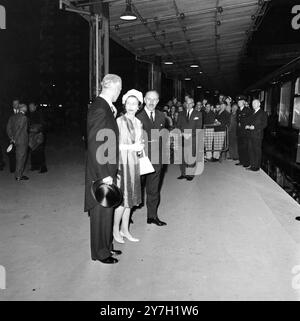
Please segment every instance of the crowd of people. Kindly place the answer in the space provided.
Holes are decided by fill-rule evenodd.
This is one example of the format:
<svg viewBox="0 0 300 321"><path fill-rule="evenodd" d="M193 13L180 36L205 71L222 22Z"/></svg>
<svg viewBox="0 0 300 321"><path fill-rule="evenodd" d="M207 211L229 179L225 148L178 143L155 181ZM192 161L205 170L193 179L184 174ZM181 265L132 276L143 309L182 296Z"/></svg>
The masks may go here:
<svg viewBox="0 0 300 321"><path fill-rule="evenodd" d="M46 124L42 115L39 111L36 103L30 102L28 106L20 101L19 99L14 99L12 105L12 111L4 130L5 134L2 133L2 137L6 135L6 139L1 139L0 152L0 170L4 170L5 165L4 156L7 153L9 165L9 171L14 174L16 182L17 181L29 180L28 176L24 175L25 165L30 155L31 171L39 171L39 173L46 173L47 171L45 152L46 136ZM9 143L3 143L5 141Z"/></svg>
<svg viewBox="0 0 300 321"><path fill-rule="evenodd" d="M206 100L195 104L192 96L186 94L183 105L175 98L169 102L161 111L157 108L159 101L159 93L155 90L148 91L143 98L142 93L134 89L127 92L122 98L124 110L117 118L117 110L113 104L118 98L122 89L122 81L120 77L109 73L102 79L102 91L89 108L87 118L87 151L85 197L85 211L90 215L91 237L91 258L107 264L118 263L116 256L123 253L113 248L113 242L124 243L125 239L134 242L139 242L138 238L132 236L129 228L131 211L142 203L142 191L144 186L146 193L147 223L162 226L167 224L158 218L158 207L160 199L160 185L163 173L163 162L161 157L153 163L153 154L163 154L164 134L160 140L153 134L164 130L177 128L180 132L179 144L185 149L189 149L195 152L197 130L204 129L205 135L204 147L207 161L214 161L219 159L222 152L226 134L229 139L229 157L240 162L235 165L243 165L247 170L255 171L259 170L261 159L261 144L263 136L263 131L267 124L267 115L260 107L260 101L254 98L251 109L245 96L237 96L236 103L230 98L220 94L218 103L213 106ZM105 206L99 203L91 191L96 181L118 187L124 196L117 208ZM183 157L180 167L181 174L178 178L190 181L195 177L194 172L196 164L190 163ZM145 175L141 175L139 158L145 153L145 148L149 158L153 164L153 171ZM113 133L115 138L109 141L109 133ZM152 144L157 141L156 149ZM102 134L103 129L107 135Z"/></svg>
<svg viewBox="0 0 300 321"><path fill-rule="evenodd" d="M171 130L175 128L185 129L181 127L182 119L186 119L187 110L193 109L196 112L200 112L202 119L202 127L198 124L197 128L204 128L204 133L205 161L210 161L214 162L219 161L222 153L226 159L231 159L239 162L237 164L256 171L260 168L261 150L261 145L264 129L267 125L267 114L259 108L261 104L259 100L254 99L251 107L245 95L238 95L234 101L231 97L220 94L216 102L213 103L206 99L194 103L193 99L190 106L188 100L192 97L186 94L185 100L182 104L177 98L170 99L163 107L163 111L166 117L167 128ZM259 111L258 115L255 111Z"/></svg>

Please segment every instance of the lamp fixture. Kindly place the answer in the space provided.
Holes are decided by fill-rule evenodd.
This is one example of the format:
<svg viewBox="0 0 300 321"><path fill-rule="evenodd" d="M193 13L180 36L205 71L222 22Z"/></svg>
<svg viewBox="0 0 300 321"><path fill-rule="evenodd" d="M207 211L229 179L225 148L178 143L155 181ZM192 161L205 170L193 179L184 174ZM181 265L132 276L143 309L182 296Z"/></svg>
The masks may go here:
<svg viewBox="0 0 300 321"><path fill-rule="evenodd" d="M197 68L200 66L198 64L194 63L193 63L189 66L192 68Z"/></svg>
<svg viewBox="0 0 300 321"><path fill-rule="evenodd" d="M174 63L172 57L169 55L167 56L163 59L163 63L166 65L173 65Z"/></svg>
<svg viewBox="0 0 300 321"><path fill-rule="evenodd" d="M131 0L126 0L126 7L125 11L120 17L120 19L127 21L132 21L137 19L137 16L133 13L132 9Z"/></svg>
<svg viewBox="0 0 300 321"><path fill-rule="evenodd" d="M185 77L184 80L189 81L192 79L189 77Z"/></svg>
<svg viewBox="0 0 300 321"><path fill-rule="evenodd" d="M198 85L197 87L198 89L202 89L202 86Z"/></svg>

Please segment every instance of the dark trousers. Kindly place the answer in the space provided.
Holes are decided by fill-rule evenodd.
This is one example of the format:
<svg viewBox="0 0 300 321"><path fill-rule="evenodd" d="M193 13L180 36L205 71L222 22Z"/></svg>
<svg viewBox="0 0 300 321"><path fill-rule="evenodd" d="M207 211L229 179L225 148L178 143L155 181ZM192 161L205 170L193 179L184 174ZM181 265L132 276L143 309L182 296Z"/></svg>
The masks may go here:
<svg viewBox="0 0 300 321"><path fill-rule="evenodd" d="M196 162L195 162L192 164L187 164L184 159L182 162L182 164L180 164L180 171L182 176L194 176L194 173L196 169Z"/></svg>
<svg viewBox="0 0 300 321"><path fill-rule="evenodd" d="M155 172L149 174L144 176L143 179L143 183L145 184L147 201L146 200L147 210L147 218L149 219L156 218L157 216L157 209L159 204L160 198L160 186L162 167L161 165L153 165Z"/></svg>
<svg viewBox="0 0 300 321"><path fill-rule="evenodd" d="M253 137L249 138L249 152L250 162L250 166L256 169L259 169L261 165L262 149L262 139L258 138L254 138Z"/></svg>
<svg viewBox="0 0 300 321"><path fill-rule="evenodd" d="M0 169L4 167L4 162L2 149L1 142L0 143Z"/></svg>
<svg viewBox="0 0 300 321"><path fill-rule="evenodd" d="M21 144L15 146L16 164L15 175L16 179L18 177L22 177L24 170L27 157L27 153L28 147L29 146Z"/></svg>
<svg viewBox="0 0 300 321"><path fill-rule="evenodd" d="M238 136L237 139L238 144L238 148L239 160L241 164L245 166L249 166L250 165L249 154L248 141L249 143L249 137L245 136Z"/></svg>
<svg viewBox="0 0 300 321"><path fill-rule="evenodd" d="M7 154L9 159L9 168L11 173L14 173L16 169L16 156L15 149L13 150L9 153Z"/></svg>
<svg viewBox="0 0 300 321"><path fill-rule="evenodd" d="M181 162L180 167L181 175L184 176L194 176L194 173L196 169L196 160L195 163L191 157L195 157L196 153L196 148L195 139L193 137L194 141L192 142L187 143L183 138L182 143L182 164Z"/></svg>
<svg viewBox="0 0 300 321"><path fill-rule="evenodd" d="M44 144L42 144L35 149L36 150L31 150L31 168L34 169L46 169L46 165L45 152Z"/></svg>
<svg viewBox="0 0 300 321"><path fill-rule="evenodd" d="M235 131L229 131L229 154L231 158L235 160L239 158L238 149L237 141L237 137Z"/></svg>
<svg viewBox="0 0 300 321"><path fill-rule="evenodd" d="M114 208L107 208L100 206L102 205L98 205L89 211L90 221L90 231L91 251L91 255L92 259L98 259L102 260L107 258L112 255L110 251L113 249L112 241L113 243L113 232Z"/></svg>

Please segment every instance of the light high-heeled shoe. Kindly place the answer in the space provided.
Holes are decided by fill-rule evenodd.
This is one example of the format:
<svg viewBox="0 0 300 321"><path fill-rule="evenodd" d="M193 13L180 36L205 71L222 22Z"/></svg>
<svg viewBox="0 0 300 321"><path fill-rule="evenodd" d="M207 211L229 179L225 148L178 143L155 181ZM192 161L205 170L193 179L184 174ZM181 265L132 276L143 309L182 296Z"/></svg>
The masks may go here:
<svg viewBox="0 0 300 321"><path fill-rule="evenodd" d="M120 230L120 234L121 236L126 238L130 241L135 242L139 242L139 239L135 238L131 235L130 234L126 235L121 231Z"/></svg>
<svg viewBox="0 0 300 321"><path fill-rule="evenodd" d="M120 232L120 236L118 236L114 234L113 233L113 237L116 242L124 244L125 242Z"/></svg>

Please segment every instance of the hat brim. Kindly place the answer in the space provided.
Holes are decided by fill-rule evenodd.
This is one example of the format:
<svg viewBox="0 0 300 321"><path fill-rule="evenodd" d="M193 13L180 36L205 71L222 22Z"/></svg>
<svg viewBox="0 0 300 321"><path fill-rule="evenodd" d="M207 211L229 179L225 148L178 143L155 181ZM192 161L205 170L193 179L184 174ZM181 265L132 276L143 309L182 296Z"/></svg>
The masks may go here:
<svg viewBox="0 0 300 321"><path fill-rule="evenodd" d="M94 198L99 204L100 205L104 207L109 208L117 207L122 202L123 198L123 196L121 190L115 184L111 184L111 185L103 183L101 180L98 180L92 183L92 194Z"/></svg>

